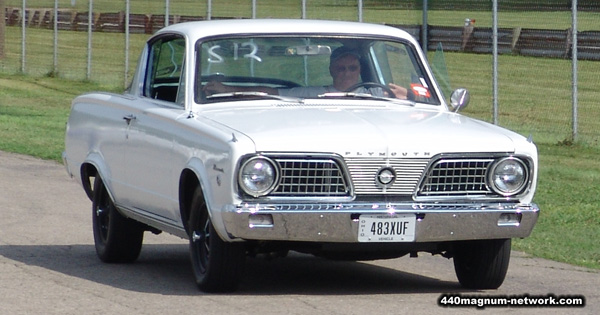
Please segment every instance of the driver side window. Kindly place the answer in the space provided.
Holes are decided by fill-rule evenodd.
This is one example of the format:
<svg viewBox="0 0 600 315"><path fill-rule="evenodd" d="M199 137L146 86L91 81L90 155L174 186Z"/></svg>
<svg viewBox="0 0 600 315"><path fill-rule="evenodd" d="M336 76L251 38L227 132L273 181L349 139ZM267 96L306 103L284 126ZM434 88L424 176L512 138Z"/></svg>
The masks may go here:
<svg viewBox="0 0 600 315"><path fill-rule="evenodd" d="M144 96L155 99L172 102L183 99L184 88L181 83L184 65L185 47L185 39L177 36L160 38L152 43L150 49L144 92Z"/></svg>

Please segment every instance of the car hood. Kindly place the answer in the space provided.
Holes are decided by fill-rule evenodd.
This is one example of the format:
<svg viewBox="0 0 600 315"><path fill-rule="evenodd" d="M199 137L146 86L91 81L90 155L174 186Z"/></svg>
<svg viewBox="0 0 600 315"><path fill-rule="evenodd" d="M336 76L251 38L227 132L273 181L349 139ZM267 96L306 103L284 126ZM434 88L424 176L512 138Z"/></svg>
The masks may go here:
<svg viewBox="0 0 600 315"><path fill-rule="evenodd" d="M253 141L257 152L320 152L337 153L344 156L395 156L416 157L431 156L439 153L500 152L515 152L515 142L525 140L522 136L502 128L458 114L436 109L420 108L399 105L389 106L338 106L276 105L274 106L223 108L203 111L202 116L225 126L235 132L242 133Z"/></svg>

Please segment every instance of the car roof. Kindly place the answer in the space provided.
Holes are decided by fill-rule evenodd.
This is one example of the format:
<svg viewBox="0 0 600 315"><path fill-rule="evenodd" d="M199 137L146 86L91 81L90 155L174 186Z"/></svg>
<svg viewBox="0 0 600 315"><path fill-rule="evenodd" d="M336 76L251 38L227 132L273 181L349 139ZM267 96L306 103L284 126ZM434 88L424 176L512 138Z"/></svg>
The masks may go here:
<svg viewBox="0 0 600 315"><path fill-rule="evenodd" d="M408 33L398 28L383 25L358 22L319 20L297 19L231 19L227 20L218 20L186 22L171 25L158 31L156 35L173 32L183 34L194 41L202 38L223 35L282 34L283 35L306 34L321 34L351 36L387 36L396 37L411 41L417 46L416 40Z"/></svg>

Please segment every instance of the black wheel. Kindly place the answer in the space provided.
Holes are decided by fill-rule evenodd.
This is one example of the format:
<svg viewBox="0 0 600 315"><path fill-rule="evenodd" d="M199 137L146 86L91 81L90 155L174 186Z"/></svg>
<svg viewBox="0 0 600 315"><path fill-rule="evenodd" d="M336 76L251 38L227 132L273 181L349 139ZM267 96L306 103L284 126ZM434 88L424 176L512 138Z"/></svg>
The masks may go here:
<svg viewBox="0 0 600 315"><path fill-rule="evenodd" d="M509 265L511 246L511 239L500 239L498 240L483 240L462 242L457 244L454 255L454 264L457 277L461 285L466 288L473 289L497 289L504 281Z"/></svg>
<svg viewBox="0 0 600 315"><path fill-rule="evenodd" d="M97 175L94 183L92 209L93 215L93 230L95 246L98 257L104 262L111 263L127 263L135 261L139 256L142 246L144 229L139 223L123 216L118 212L105 187L101 178Z"/></svg>
<svg viewBox="0 0 600 315"><path fill-rule="evenodd" d="M189 224L189 233L190 251L192 267L197 285L200 290L207 292L229 292L234 291L237 287L242 274L245 261L245 249L242 243L225 242L219 236L212 225L201 189L198 187L194 193Z"/></svg>
<svg viewBox="0 0 600 315"><path fill-rule="evenodd" d="M373 87L380 88L384 91L388 93L388 97L392 97L391 98L395 97L395 95L393 91L387 86L386 85L374 82L361 82L356 84L345 90L347 91L344 92L351 92L361 87L363 87L367 89Z"/></svg>

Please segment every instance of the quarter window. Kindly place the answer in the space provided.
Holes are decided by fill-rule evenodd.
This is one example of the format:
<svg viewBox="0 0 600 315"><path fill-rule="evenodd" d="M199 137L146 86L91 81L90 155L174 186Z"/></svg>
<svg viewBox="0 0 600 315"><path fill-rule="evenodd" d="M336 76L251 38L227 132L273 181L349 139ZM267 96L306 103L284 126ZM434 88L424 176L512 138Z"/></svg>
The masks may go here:
<svg viewBox="0 0 600 315"><path fill-rule="evenodd" d="M144 96L160 100L171 102L176 102L183 99L184 90L181 85L184 64L185 48L185 39L180 37L170 37L159 39L151 44L149 58L146 82L144 92Z"/></svg>

